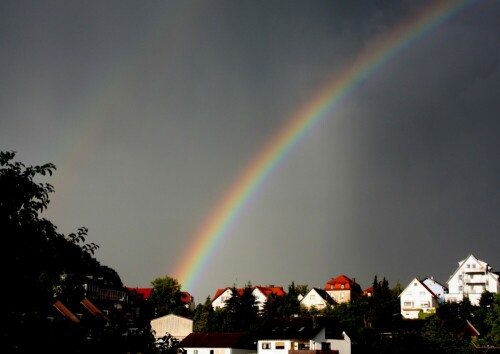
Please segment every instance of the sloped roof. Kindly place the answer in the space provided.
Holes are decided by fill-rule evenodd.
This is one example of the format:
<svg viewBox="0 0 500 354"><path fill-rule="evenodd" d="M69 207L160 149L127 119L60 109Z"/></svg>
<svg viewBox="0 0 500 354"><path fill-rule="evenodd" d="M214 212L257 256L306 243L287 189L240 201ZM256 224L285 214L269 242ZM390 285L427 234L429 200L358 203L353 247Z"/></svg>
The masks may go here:
<svg viewBox="0 0 500 354"><path fill-rule="evenodd" d="M153 290L153 288L127 288L130 292L135 292L140 295L145 299L149 298ZM181 292L181 301L185 304L189 304L193 298L191 294L188 292Z"/></svg>
<svg viewBox="0 0 500 354"><path fill-rule="evenodd" d="M148 299L150 296L153 289L154 288L139 288L135 287L137 288L127 288L129 291L133 293L134 292L140 295L145 299Z"/></svg>
<svg viewBox="0 0 500 354"><path fill-rule="evenodd" d="M339 275L338 277L334 278L327 282L324 289L327 290L350 290L358 292L362 293L361 292L361 287L356 282L345 275ZM342 289L342 285L344 286Z"/></svg>
<svg viewBox="0 0 500 354"><path fill-rule="evenodd" d="M338 320L332 317L326 317L322 316L318 317L314 316L309 316L307 317L275 318L269 321L259 330L256 336L257 340L288 340L309 340L313 338L324 328L325 330L327 339L342 339L342 329Z"/></svg>
<svg viewBox="0 0 500 354"><path fill-rule="evenodd" d="M311 290L311 291L315 291L324 301L331 305L332 305L335 303L334 299L330 296L326 290L317 287L313 287Z"/></svg>
<svg viewBox="0 0 500 354"><path fill-rule="evenodd" d="M74 314L59 300L57 300L53 305L62 315L68 318L73 322L75 323L79 323L80 321L78 317Z"/></svg>
<svg viewBox="0 0 500 354"><path fill-rule="evenodd" d="M257 289L266 297L270 295L270 294L274 294L278 296L284 296L285 292L282 287L268 286L252 286L251 288L252 292L256 289ZM225 292L228 290L232 291L233 287L228 287L224 288L221 288L217 290L213 298L212 302L218 298ZM246 288L236 288L237 292L240 297L244 292Z"/></svg>
<svg viewBox="0 0 500 354"><path fill-rule="evenodd" d="M420 284L432 297L437 298L439 297L422 281L418 278L416 277L407 285L399 295L398 297L402 297L403 293L407 293L406 292L412 285L412 284L416 282Z"/></svg>
<svg viewBox="0 0 500 354"><path fill-rule="evenodd" d="M85 297L82 301L81 299L81 304L90 312L97 317L101 317L105 319L107 319L107 316L96 306L87 298Z"/></svg>
<svg viewBox="0 0 500 354"><path fill-rule="evenodd" d="M256 288L262 292L266 297L270 295L270 294L274 294L278 296L284 296L285 294L283 287L267 286L258 286L254 287Z"/></svg>
<svg viewBox="0 0 500 354"><path fill-rule="evenodd" d="M184 338L179 344L179 347L184 348L226 348L249 349L256 349L256 348L253 342L247 334L243 332L233 332L231 333L191 333Z"/></svg>

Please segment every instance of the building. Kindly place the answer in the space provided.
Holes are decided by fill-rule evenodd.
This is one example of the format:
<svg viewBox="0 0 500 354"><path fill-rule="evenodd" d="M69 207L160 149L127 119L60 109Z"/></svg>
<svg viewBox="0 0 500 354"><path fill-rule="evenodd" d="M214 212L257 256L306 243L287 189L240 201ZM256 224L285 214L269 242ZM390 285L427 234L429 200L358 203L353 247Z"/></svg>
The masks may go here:
<svg viewBox="0 0 500 354"><path fill-rule="evenodd" d="M154 319L150 321L151 327L152 330L156 339L164 337L167 333L179 341L181 341L188 335L193 332L193 320L183 317L172 314L162 316Z"/></svg>
<svg viewBox="0 0 500 354"><path fill-rule="evenodd" d="M435 313L436 309L438 306L438 298L429 287L417 278L414 278L400 294L401 312L404 319L418 319L420 313L427 313L425 314Z"/></svg>
<svg viewBox="0 0 500 354"><path fill-rule="evenodd" d="M285 292L282 287L277 287L273 285L271 286L252 286L251 290L260 311L264 309L265 304L269 295L273 294L280 297L285 295ZM225 287L227 288L218 289L212 301L212 305L214 309L219 308L224 308L227 300L233 296L233 288L229 287ZM245 289L240 287L237 291L240 296L242 295Z"/></svg>
<svg viewBox="0 0 500 354"><path fill-rule="evenodd" d="M500 289L499 277L498 273L494 273L492 268L488 263L477 258L473 254L458 262L458 267L450 277L447 282L448 286L448 294L445 294L445 301L458 302L462 301L464 297L468 297L472 305L478 305L483 292L487 291L491 293L499 293Z"/></svg>
<svg viewBox="0 0 500 354"><path fill-rule="evenodd" d="M360 285L353 280L348 277L344 275L339 275L338 277L334 278L327 282L324 289L332 298L336 303L345 303L362 295L363 291L361 289Z"/></svg>
<svg viewBox="0 0 500 354"><path fill-rule="evenodd" d="M444 285L437 281L431 276L432 277L427 277L422 280L423 285L424 284L437 296L439 305L445 301L445 294L448 294L448 288Z"/></svg>
<svg viewBox="0 0 500 354"><path fill-rule="evenodd" d="M300 301L301 306L303 306L308 309L314 308L318 310L322 310L328 306L332 306L336 303L331 296L323 289L319 288L312 288Z"/></svg>
<svg viewBox="0 0 500 354"><path fill-rule="evenodd" d="M248 334L241 332L236 333L191 333L178 344L184 354L189 354L256 354L256 346L254 342Z"/></svg>
<svg viewBox="0 0 500 354"><path fill-rule="evenodd" d="M256 335L258 354L351 354L351 341L348 335L343 331L339 322L335 319L330 317L317 316L305 317L276 318L267 323Z"/></svg>

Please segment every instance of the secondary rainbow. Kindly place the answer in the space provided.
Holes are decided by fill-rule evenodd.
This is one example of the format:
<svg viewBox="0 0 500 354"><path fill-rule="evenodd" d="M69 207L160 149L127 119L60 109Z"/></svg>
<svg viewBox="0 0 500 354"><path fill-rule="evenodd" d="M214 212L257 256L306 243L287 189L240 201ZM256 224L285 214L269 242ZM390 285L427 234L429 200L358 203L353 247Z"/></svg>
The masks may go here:
<svg viewBox="0 0 500 354"><path fill-rule="evenodd" d="M318 90L307 103L296 112L239 175L198 231L194 236L189 248L174 273L185 291L192 291L214 251L256 191L263 182L318 122L323 119L362 83L399 53L475 1L439 1L433 2L421 11L402 22L392 31L378 40L355 59L353 63L329 80L326 85Z"/></svg>

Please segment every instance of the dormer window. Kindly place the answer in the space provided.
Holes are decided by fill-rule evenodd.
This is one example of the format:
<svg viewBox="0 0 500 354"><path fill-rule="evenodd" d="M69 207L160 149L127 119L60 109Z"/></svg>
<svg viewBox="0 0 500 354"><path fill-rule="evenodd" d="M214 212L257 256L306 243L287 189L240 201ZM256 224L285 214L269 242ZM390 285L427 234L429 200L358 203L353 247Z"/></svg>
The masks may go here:
<svg viewBox="0 0 500 354"><path fill-rule="evenodd" d="M344 289L345 285L343 283L341 286L341 289Z"/></svg>

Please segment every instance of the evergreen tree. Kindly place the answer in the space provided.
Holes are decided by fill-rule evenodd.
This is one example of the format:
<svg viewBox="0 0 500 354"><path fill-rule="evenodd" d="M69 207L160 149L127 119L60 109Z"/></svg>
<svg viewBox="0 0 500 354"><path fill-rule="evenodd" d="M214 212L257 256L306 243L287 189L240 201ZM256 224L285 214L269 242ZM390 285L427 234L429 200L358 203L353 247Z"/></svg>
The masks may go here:
<svg viewBox="0 0 500 354"><path fill-rule="evenodd" d="M200 333L212 332L215 327L213 323L214 317L214 310L211 301L210 296L207 296L204 304L198 304L195 310L193 321L193 331Z"/></svg>

